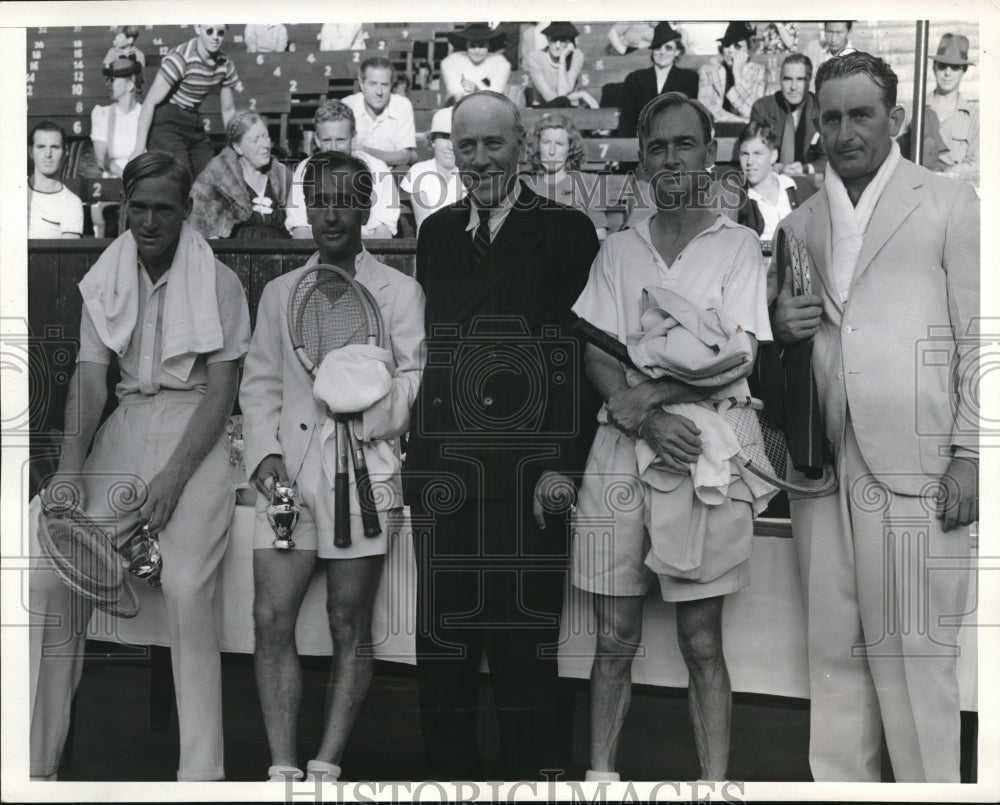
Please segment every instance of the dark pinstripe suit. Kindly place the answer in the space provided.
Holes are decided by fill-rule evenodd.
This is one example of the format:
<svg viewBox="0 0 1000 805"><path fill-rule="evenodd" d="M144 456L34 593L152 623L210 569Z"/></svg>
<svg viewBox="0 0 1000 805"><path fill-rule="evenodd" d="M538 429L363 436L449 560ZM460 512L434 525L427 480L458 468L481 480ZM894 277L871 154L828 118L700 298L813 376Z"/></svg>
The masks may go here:
<svg viewBox="0 0 1000 805"><path fill-rule="evenodd" d="M515 206L496 235L484 263L474 268L470 260L469 203L465 199L430 216L421 229L417 252L417 277L425 290L428 359L412 422L403 486L413 512L418 558L418 671L421 682L422 721L431 774L440 779L475 779L484 772L476 744L477 673L483 649L488 659L501 732L501 772L507 780L537 775L541 768L560 761L555 752L557 669L555 655L569 537L562 518L549 518L549 527L540 531L532 519L532 490L542 470L581 471L594 427L597 399L583 375L581 349L569 336L571 306L583 288L599 242L587 215L544 199L522 186ZM553 646L550 656L538 656L544 645Z"/></svg>

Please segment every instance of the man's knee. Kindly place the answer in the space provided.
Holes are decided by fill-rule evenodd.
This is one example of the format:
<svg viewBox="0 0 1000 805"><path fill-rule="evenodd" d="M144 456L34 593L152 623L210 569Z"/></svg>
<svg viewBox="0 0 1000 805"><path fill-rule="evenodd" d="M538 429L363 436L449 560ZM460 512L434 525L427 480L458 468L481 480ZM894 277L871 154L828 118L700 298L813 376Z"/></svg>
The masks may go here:
<svg viewBox="0 0 1000 805"><path fill-rule="evenodd" d="M606 655L615 655L631 658L637 651L642 632L642 608L631 599L600 596L595 599L595 611L597 619L597 640L599 653Z"/></svg>
<svg viewBox="0 0 1000 805"><path fill-rule="evenodd" d="M362 641L369 639L371 628L371 613L358 603L354 602L328 601L326 608L331 634L334 641L345 644L357 644Z"/></svg>
<svg viewBox="0 0 1000 805"><path fill-rule="evenodd" d="M283 641L294 638L298 612L288 605L284 605L270 598L259 595L255 597L253 609L255 634L258 645Z"/></svg>
<svg viewBox="0 0 1000 805"><path fill-rule="evenodd" d="M694 628L678 630L678 643L683 658L688 668L708 668L723 660L723 649L721 632L708 625L702 624Z"/></svg>

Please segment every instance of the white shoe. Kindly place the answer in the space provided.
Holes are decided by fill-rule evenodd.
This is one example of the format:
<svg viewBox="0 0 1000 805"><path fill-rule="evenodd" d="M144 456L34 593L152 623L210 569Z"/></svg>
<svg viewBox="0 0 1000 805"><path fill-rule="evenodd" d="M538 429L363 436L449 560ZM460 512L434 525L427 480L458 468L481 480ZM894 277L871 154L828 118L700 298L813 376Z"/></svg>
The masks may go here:
<svg viewBox="0 0 1000 805"><path fill-rule="evenodd" d="M342 770L338 765L317 760L310 760L307 764L305 780L310 781L333 782L338 781Z"/></svg>
<svg viewBox="0 0 1000 805"><path fill-rule="evenodd" d="M276 765L268 768L267 775L268 781L284 782L288 780L295 781L301 781L305 778L302 770L296 767L281 765Z"/></svg>
<svg viewBox="0 0 1000 805"><path fill-rule="evenodd" d="M601 771L587 770L585 774L585 781L599 781L620 782L620 776L618 772Z"/></svg>

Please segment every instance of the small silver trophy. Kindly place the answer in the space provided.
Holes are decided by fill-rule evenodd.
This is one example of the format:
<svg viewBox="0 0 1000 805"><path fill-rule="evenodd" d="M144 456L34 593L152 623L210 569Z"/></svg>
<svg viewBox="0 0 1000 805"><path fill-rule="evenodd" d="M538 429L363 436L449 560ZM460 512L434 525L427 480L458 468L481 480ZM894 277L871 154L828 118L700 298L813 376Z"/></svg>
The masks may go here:
<svg viewBox="0 0 1000 805"><path fill-rule="evenodd" d="M273 547L280 550L292 549L295 545L291 535L300 517L300 509L296 506L294 499L297 494L297 489L292 486L281 486L274 477L270 486L271 501L266 510L267 519L275 535Z"/></svg>
<svg viewBox="0 0 1000 805"><path fill-rule="evenodd" d="M161 585L162 559L158 538L150 534L147 523L142 529L123 546L120 552L124 559L129 573L139 578L146 579L151 587L155 588Z"/></svg>

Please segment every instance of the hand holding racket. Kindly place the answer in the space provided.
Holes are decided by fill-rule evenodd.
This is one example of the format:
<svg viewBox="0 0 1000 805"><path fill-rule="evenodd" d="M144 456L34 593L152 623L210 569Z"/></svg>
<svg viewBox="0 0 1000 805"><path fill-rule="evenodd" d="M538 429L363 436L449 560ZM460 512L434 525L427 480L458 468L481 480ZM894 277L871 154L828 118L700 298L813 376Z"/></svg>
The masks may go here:
<svg viewBox="0 0 1000 805"><path fill-rule="evenodd" d="M818 330L822 315L822 298L812 293L811 271L805 244L784 228L779 228L775 238L775 263L779 292L775 305L773 319L775 340L783 344L793 343L813 336Z"/></svg>
<svg viewBox="0 0 1000 805"><path fill-rule="evenodd" d="M301 364L314 381L320 365L330 351L354 344L382 345L385 336L378 307L365 288L346 272L332 265L318 264L302 274L296 281L289 296L287 320L292 347ZM336 416L337 458L334 485L335 507L335 544L338 548L351 546L350 527L349 484L347 464L349 451L353 459L357 492L365 536L377 536L381 530L363 450L345 416Z"/></svg>
<svg viewBox="0 0 1000 805"><path fill-rule="evenodd" d="M725 415L739 443L739 453L737 457L741 464L762 479L781 489L805 496L817 496L829 493L837 483L831 467L825 466L821 478L811 479L796 471L789 458L785 434L769 422L761 401L750 398L730 398L717 408ZM635 368L626 346L612 336L582 319L578 319L574 328L590 343L627 366Z"/></svg>

